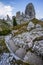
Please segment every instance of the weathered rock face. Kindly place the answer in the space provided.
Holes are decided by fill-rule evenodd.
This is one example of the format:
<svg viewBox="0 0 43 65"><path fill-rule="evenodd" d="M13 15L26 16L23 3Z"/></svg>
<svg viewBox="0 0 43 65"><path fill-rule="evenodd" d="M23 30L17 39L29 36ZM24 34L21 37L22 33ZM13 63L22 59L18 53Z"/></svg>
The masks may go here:
<svg viewBox="0 0 43 65"><path fill-rule="evenodd" d="M22 48L19 48L15 53L16 55L22 59L25 55L26 54L26 50Z"/></svg>
<svg viewBox="0 0 43 65"><path fill-rule="evenodd" d="M41 25L40 24L36 24L36 28L41 28Z"/></svg>
<svg viewBox="0 0 43 65"><path fill-rule="evenodd" d="M8 14L7 17L7 23L11 26L13 26L13 22L10 18Z"/></svg>
<svg viewBox="0 0 43 65"><path fill-rule="evenodd" d="M8 14L7 17L7 21L10 21L10 18Z"/></svg>
<svg viewBox="0 0 43 65"><path fill-rule="evenodd" d="M26 7L25 13L26 17L27 15L31 18L35 18L35 11L34 7L32 3L29 3Z"/></svg>
<svg viewBox="0 0 43 65"><path fill-rule="evenodd" d="M6 44L10 52L13 52L14 54L13 55L15 57L15 59L17 59L17 60L23 60L24 62L29 63L30 65L43 65L43 61L42 60L43 59L43 39L42 39L42 36L43 36L43 29L42 28L34 28L34 26L36 26L36 25L34 25L34 23L32 21L29 21L29 24L28 24L30 28L30 29L33 28L32 30L21 33L24 33L18 34L18 35L14 36L10 34L10 35L5 37L5 42L6 42ZM15 33L16 31L14 30ZM34 51L33 53L32 51ZM38 55L40 55L38 56ZM39 56L41 56L39 57ZM41 39L40 38L41 38ZM42 58L42 59L41 58ZM19 65L19 64L18 64ZM23 64L22 65L23 65ZM26 64L27 65L27 64Z"/></svg>
<svg viewBox="0 0 43 65"><path fill-rule="evenodd" d="M25 13L22 12L22 14L19 10L16 14L16 19L18 24L23 24L21 23L27 22L32 19L35 18L35 11L34 7L32 3L30 3L26 6Z"/></svg>
<svg viewBox="0 0 43 65"><path fill-rule="evenodd" d="M40 58L33 53L29 52L28 51L24 58L25 61L30 63L30 65L42 65L43 63Z"/></svg>
<svg viewBox="0 0 43 65"><path fill-rule="evenodd" d="M20 17L20 12L19 10L16 14L16 18L19 19Z"/></svg>
<svg viewBox="0 0 43 65"><path fill-rule="evenodd" d="M34 51L39 55L43 56L43 40L39 41L36 41L33 47L33 51Z"/></svg>
<svg viewBox="0 0 43 65"><path fill-rule="evenodd" d="M30 21L27 27L27 30L31 30L30 29L35 27L34 23Z"/></svg>

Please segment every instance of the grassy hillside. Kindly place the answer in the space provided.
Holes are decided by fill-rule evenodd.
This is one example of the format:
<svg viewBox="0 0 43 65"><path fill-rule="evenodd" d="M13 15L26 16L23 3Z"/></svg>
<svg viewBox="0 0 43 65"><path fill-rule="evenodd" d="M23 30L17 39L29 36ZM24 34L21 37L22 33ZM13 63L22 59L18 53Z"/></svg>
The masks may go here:
<svg viewBox="0 0 43 65"><path fill-rule="evenodd" d="M17 30L19 31L13 34L16 34L14 35L19 34L23 32L26 32L27 30L27 26L29 23L30 22L26 22L22 24L12 27L14 28L10 27L11 26L7 24L6 21L0 19L0 35L4 35L9 34L11 30ZM35 25L38 24L40 24L43 28L43 22L35 18L31 20Z"/></svg>
<svg viewBox="0 0 43 65"><path fill-rule="evenodd" d="M0 53L6 52L10 52L9 51L6 46L5 41L4 39L0 39Z"/></svg>
<svg viewBox="0 0 43 65"><path fill-rule="evenodd" d="M10 27L6 22L6 21L0 19L0 35L5 35L9 33L10 31Z"/></svg>
<svg viewBox="0 0 43 65"><path fill-rule="evenodd" d="M43 28L43 22L42 21L35 18L31 20L35 25L38 24L40 24Z"/></svg>
<svg viewBox="0 0 43 65"><path fill-rule="evenodd" d="M13 27L12 30L19 30L15 33L13 34L17 35L21 33L26 32L27 32L27 27L30 21L25 23L24 23ZM31 20L35 25L38 24L40 24L43 28L43 22L35 18Z"/></svg>

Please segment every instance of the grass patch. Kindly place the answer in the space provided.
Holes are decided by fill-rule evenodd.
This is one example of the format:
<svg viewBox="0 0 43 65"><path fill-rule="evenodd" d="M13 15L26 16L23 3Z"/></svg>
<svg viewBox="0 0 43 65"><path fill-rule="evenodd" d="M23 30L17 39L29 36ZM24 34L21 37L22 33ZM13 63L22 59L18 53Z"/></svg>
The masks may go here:
<svg viewBox="0 0 43 65"><path fill-rule="evenodd" d="M14 35L17 35L23 33L23 32L28 32L32 30L31 28L29 31L27 30L27 27L30 21L29 22L26 22L22 24L13 27L12 30L19 30L16 32L14 33ZM43 27L43 22L35 18L31 20L36 25L36 24L40 24ZM33 29L34 29L34 28Z"/></svg>
<svg viewBox="0 0 43 65"><path fill-rule="evenodd" d="M20 27L27 26L28 25L28 21L27 23L24 23L13 27L12 30L16 30L22 28Z"/></svg>
<svg viewBox="0 0 43 65"><path fill-rule="evenodd" d="M24 62L20 60L18 60L16 61L17 65L23 64L21 65L31 65L28 63Z"/></svg>
<svg viewBox="0 0 43 65"><path fill-rule="evenodd" d="M12 30L16 30L22 28L20 27L26 26L26 28L29 22L27 22L22 24L21 24L13 27ZM35 25L38 24L40 24L43 28L43 22L35 18L31 20Z"/></svg>
<svg viewBox="0 0 43 65"><path fill-rule="evenodd" d="M27 28L28 22L26 23L22 23L24 24L18 25L13 27L12 30L19 30L15 33L13 34L16 35L17 35L27 31Z"/></svg>
<svg viewBox="0 0 43 65"><path fill-rule="evenodd" d="M38 37L33 40L33 42L43 40L43 36L39 37Z"/></svg>
<svg viewBox="0 0 43 65"><path fill-rule="evenodd" d="M14 33L15 36L22 33L27 32L27 29L25 27L24 29L22 28L17 31L19 32Z"/></svg>
<svg viewBox="0 0 43 65"><path fill-rule="evenodd" d="M11 32L10 25L5 22L7 21L3 20L0 19L0 35L6 35L10 33Z"/></svg>
<svg viewBox="0 0 43 65"><path fill-rule="evenodd" d="M40 24L43 28L43 22L42 21L35 18L31 20L35 25L38 24Z"/></svg>
<svg viewBox="0 0 43 65"><path fill-rule="evenodd" d="M5 40L4 39L0 39L0 53L7 52L5 53L9 52L8 48L6 47Z"/></svg>
<svg viewBox="0 0 43 65"><path fill-rule="evenodd" d="M6 30L0 31L0 36L3 35L3 36L7 35L12 31L8 29L9 30Z"/></svg>

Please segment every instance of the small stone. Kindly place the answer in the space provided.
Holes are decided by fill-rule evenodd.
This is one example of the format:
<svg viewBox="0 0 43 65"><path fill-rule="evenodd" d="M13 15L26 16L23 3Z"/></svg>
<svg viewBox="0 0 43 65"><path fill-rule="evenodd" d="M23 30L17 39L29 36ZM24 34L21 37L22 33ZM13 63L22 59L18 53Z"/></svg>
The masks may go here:
<svg viewBox="0 0 43 65"><path fill-rule="evenodd" d="M40 24L36 24L36 28L41 28L41 25Z"/></svg>

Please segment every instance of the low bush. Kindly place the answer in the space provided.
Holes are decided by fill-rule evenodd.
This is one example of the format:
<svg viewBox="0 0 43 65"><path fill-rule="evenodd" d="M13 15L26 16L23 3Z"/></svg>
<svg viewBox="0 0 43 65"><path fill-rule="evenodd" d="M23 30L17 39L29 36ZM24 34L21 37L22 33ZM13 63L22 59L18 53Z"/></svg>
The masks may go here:
<svg viewBox="0 0 43 65"><path fill-rule="evenodd" d="M6 35L10 33L12 31L8 29L9 30L6 30L0 31L0 37L2 35Z"/></svg>

